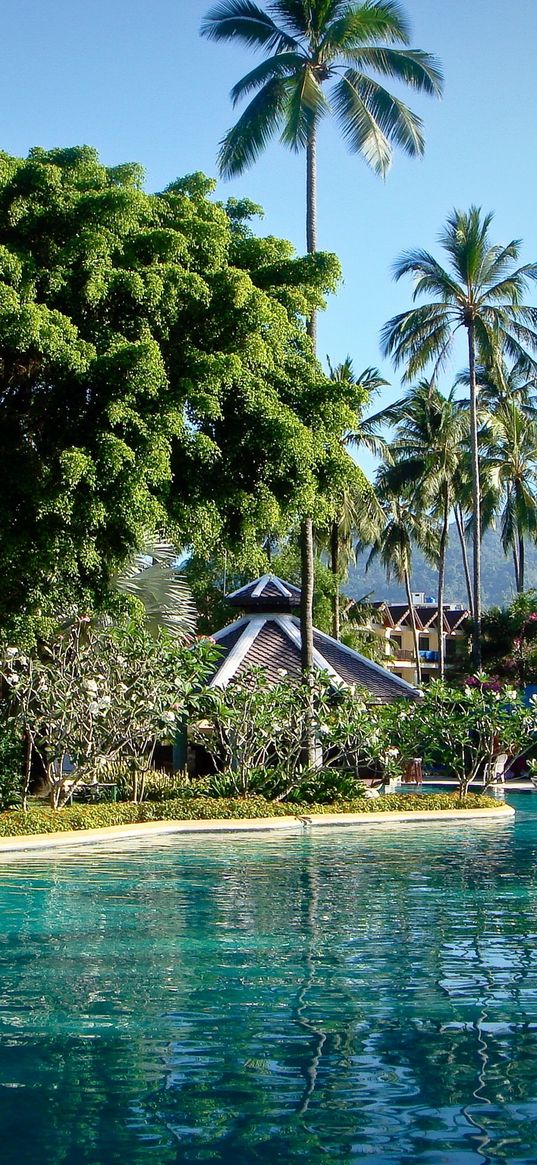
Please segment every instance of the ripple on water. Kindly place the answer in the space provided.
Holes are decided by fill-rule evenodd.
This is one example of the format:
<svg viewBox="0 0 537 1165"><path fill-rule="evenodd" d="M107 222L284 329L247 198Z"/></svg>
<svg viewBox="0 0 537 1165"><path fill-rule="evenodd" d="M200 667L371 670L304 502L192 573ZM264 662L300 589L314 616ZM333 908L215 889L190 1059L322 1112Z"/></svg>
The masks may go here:
<svg viewBox="0 0 537 1165"><path fill-rule="evenodd" d="M4 864L0 872L2 931L0 938L0 1124L5 1165L43 1165L204 1162L246 1165L267 1162L352 1165L357 1161L471 1165L486 1161L533 1162L537 1159L537 876L537 816L528 797L515 824L491 822L384 830L343 829L312 834L165 838L156 846L120 844L51 857L22 857Z"/></svg>

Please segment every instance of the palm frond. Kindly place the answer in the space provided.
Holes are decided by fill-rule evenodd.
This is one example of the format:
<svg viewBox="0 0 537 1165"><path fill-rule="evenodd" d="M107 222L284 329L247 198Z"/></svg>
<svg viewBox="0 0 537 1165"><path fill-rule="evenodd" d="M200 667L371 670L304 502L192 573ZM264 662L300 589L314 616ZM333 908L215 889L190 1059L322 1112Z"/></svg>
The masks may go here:
<svg viewBox="0 0 537 1165"><path fill-rule="evenodd" d="M288 52L273 56L262 62L247 74L234 85L231 91L232 104L234 108L240 100L252 91L263 87L266 83L274 78L282 78L291 76L304 65L304 60L303 56L296 52Z"/></svg>
<svg viewBox="0 0 537 1165"><path fill-rule="evenodd" d="M403 252L395 261L392 266L392 271L395 281L399 281L404 275L411 275L414 280L414 287L413 300L421 294L429 293L440 298L443 304L462 301L464 297L464 291L453 278L429 252L419 249Z"/></svg>
<svg viewBox="0 0 537 1165"><path fill-rule="evenodd" d="M202 36L214 41L235 41L254 48L261 48L268 52L283 52L287 50L294 51L296 47L296 39L277 26L268 13L251 0L223 0L207 13L202 22L200 30Z"/></svg>
<svg viewBox="0 0 537 1165"><path fill-rule="evenodd" d="M421 156L424 149L423 122L406 105L369 77L352 69L347 69L334 88L334 103L343 136L352 150L361 154L374 171L381 176L385 176L391 164L393 146L397 146L411 156Z"/></svg>
<svg viewBox="0 0 537 1165"><path fill-rule="evenodd" d="M299 75L287 83L287 95L285 112L281 137L281 141L296 151L306 146L313 129L323 115L329 111L329 105L321 87L310 68L306 64Z"/></svg>
<svg viewBox="0 0 537 1165"><path fill-rule="evenodd" d="M363 100L364 85L359 93L356 87L356 81L360 84L361 80L367 80L347 69L345 76L338 81L332 92L333 103L342 134L352 152L360 153L375 172L384 177L391 166L392 150L388 139L375 118Z"/></svg>
<svg viewBox="0 0 537 1165"><path fill-rule="evenodd" d="M320 43L320 48L323 59L329 59L336 55L345 54L347 49L380 41L386 44L408 44L410 39L410 29L402 10L399 5L380 0L378 3L361 3L353 6L345 4L343 14L330 22Z"/></svg>
<svg viewBox="0 0 537 1165"><path fill-rule="evenodd" d="M241 173L256 160L277 130L282 120L287 94L285 80L279 77L270 80L249 104L235 125L228 132L222 141L218 157L219 170L223 177L231 177Z"/></svg>
<svg viewBox="0 0 537 1165"><path fill-rule="evenodd" d="M137 553L116 579L116 585L118 590L139 600L144 607L146 623L153 632L162 626L175 638L187 640L195 633L197 615L193 597L188 585L177 569L177 550L172 544L164 540L149 538L141 551Z"/></svg>
<svg viewBox="0 0 537 1165"><path fill-rule="evenodd" d="M353 66L361 71L369 69L382 76L391 77L405 84L410 88L437 97L442 96L443 86L443 77L438 62L432 55L420 50L392 49L382 46L357 46L348 45L341 49L342 56Z"/></svg>

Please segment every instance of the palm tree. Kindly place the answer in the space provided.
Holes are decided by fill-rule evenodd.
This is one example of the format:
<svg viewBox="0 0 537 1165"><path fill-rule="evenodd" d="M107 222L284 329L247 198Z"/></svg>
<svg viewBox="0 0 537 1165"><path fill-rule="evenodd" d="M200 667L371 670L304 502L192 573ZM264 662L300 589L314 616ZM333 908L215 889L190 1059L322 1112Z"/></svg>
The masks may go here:
<svg viewBox="0 0 537 1165"><path fill-rule="evenodd" d="M449 521L456 498L456 486L463 450L462 441L467 429L467 418L464 410L455 398L455 387L446 398L441 394L434 381L422 380L401 400L387 411L397 426L390 448L393 464L387 466L384 475L384 482L394 493L412 490L418 502L438 527L438 544L434 548L433 557L438 570L437 620L438 626L440 678L444 677L445 668L444 619L444 590L446 557L449 535Z"/></svg>
<svg viewBox="0 0 537 1165"><path fill-rule="evenodd" d="M486 463L494 475L498 492L498 507L500 515L502 545L505 553L512 552L517 593L523 593L525 584L525 535L537 541L537 422L526 414L516 399L503 401L489 416L484 439Z"/></svg>
<svg viewBox="0 0 537 1165"><path fill-rule="evenodd" d="M330 567L334 580L334 587L332 599L332 634L335 639L340 639L340 579L347 576L350 564L356 561L353 541L359 518L359 512L365 496L372 488L362 472L349 458L349 482L337 499L329 530L328 543ZM372 366L367 367L360 374L355 374L352 359L348 355L341 364L333 365L327 356L329 375L332 382L342 385L348 385L362 393L362 405L356 413L355 424L343 437L343 445L357 449L362 446L381 456L385 453L386 443L376 430L376 423L363 419L363 408L387 381L380 374L378 369Z"/></svg>
<svg viewBox="0 0 537 1165"><path fill-rule="evenodd" d="M252 0L222 0L206 15L200 32L214 41L231 41L269 54L233 87L231 95L234 106L249 94L255 94L235 125L224 135L219 154L220 173L225 177L237 176L254 163L276 132L289 149L306 152L306 227L307 253L317 252L317 131L323 117L334 112L350 150L360 154L378 175L385 176L389 169L394 145L413 157L423 154L424 142L421 119L371 75L394 78L415 90L438 96L442 89L442 76L435 58L420 50L409 49L409 31L403 12L395 0L367 0L358 4L345 0L272 0L265 11ZM301 615L302 667L309 674L313 664L313 549L312 520L309 514L302 523L302 606ZM312 312L308 326L314 350L316 345L316 312ZM326 84L331 84L331 103L326 94Z"/></svg>
<svg viewBox="0 0 537 1165"><path fill-rule="evenodd" d="M481 554L480 480L477 402L478 392L476 366L478 359L496 369L504 352L528 374L536 367L533 354L537 352L537 309L521 304L529 280L537 279L537 263L515 268L521 244L515 240L504 246L491 244L489 234L492 217L474 206L467 212L453 211L439 239L450 261L446 269L428 252L421 250L406 252L395 262L394 273L396 280L409 273L415 280L414 301L423 295L432 296L430 301L392 318L382 330L383 353L391 355L396 366L406 363L405 379L410 380L432 364L434 376L448 359L456 332L466 329L469 363L473 517L473 663L478 670L481 662Z"/></svg>
<svg viewBox="0 0 537 1165"><path fill-rule="evenodd" d="M421 684L421 668L416 618L411 583L413 549L416 545L430 553L435 545L435 536L430 524L415 496L409 492L406 496L391 492L390 483L385 471L392 466L382 466L377 476L377 499L370 509L362 514L357 549L361 551L369 549L366 571L377 557L385 570L388 581L393 577L405 587L413 637L417 684Z"/></svg>

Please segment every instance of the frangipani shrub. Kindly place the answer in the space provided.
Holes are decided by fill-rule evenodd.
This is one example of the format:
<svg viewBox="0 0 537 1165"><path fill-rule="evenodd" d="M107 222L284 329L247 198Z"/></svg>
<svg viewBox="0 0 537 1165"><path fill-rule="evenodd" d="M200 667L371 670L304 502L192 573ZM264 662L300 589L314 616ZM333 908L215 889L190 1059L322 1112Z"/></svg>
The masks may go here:
<svg viewBox="0 0 537 1165"><path fill-rule="evenodd" d="M9 646L0 662L0 672L8 694L7 717L42 760L51 806L62 806L76 784L97 779L105 765L119 758L143 772L150 761L157 741L171 740L189 712L196 714L200 688L214 667L215 647L202 639L188 646L180 644L163 631L154 636L134 621L111 625L95 625L86 617L79 617L44 645L29 654ZM74 765L73 773L64 771L66 757ZM144 794L142 789L136 789L135 799ZM29 780L28 769L25 794L27 799Z"/></svg>
<svg viewBox="0 0 537 1165"><path fill-rule="evenodd" d="M530 749L537 729L537 708L525 706L515 691L484 682L458 689L436 681L430 684L419 701L400 700L387 704L369 704L365 690L335 687L329 675L317 674L314 680L314 727L319 765L358 779L366 773L385 779L403 775L408 761L418 755L429 768L437 768L457 781L460 794L465 795L473 781L491 778L495 758L502 753L512 757ZM283 675L280 683L270 686L261 670L252 671L225 690L211 691L203 697L204 714L213 726L212 734L204 733L203 742L219 768L226 770L225 792L246 795L253 789L280 800L315 794L316 769L305 769L302 744L308 707L308 691L299 679Z"/></svg>

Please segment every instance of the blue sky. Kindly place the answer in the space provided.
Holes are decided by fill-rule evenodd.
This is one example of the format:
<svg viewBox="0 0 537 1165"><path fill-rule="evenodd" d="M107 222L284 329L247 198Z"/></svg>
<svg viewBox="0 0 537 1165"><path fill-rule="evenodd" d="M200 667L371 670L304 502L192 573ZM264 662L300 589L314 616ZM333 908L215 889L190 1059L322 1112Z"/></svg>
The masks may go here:
<svg viewBox="0 0 537 1165"><path fill-rule="evenodd" d="M449 210L476 203L495 212L494 241L523 238L523 260L537 259L536 174L536 91L537 0L408 0L404 6L413 26L413 44L439 55L447 78L444 101L409 98L412 105L424 117L427 141L426 157L416 163L398 155L385 183L374 177L359 158L348 154L333 123L322 127L319 148L319 246L339 254L345 281L319 324L319 352L337 362L349 352L358 368L380 361L378 334L386 318L410 305L410 287L392 283L389 267L400 250L417 245L432 248ZM201 40L197 30L209 4L202 0L6 0L2 0L3 46L0 86L2 117L1 148L23 156L32 145L54 146L86 143L97 147L106 165L133 160L144 164L148 190L161 189L177 176L199 169L215 176L217 143L234 119L228 96L231 85L255 63L251 53ZM258 230L291 238L299 251L304 251L304 160L274 144L253 169L232 183L219 184L218 197L247 196L264 206L266 215ZM383 399L395 396L398 378L383 364L395 387Z"/></svg>

